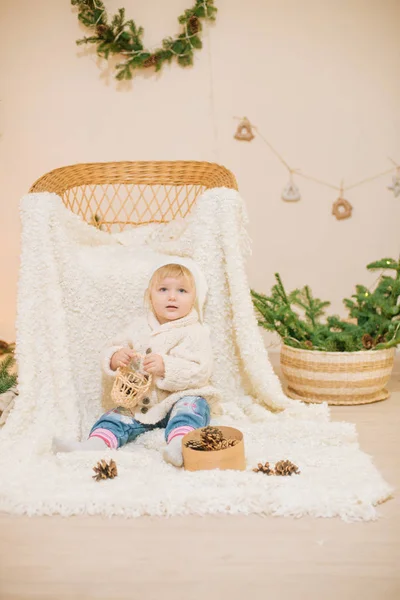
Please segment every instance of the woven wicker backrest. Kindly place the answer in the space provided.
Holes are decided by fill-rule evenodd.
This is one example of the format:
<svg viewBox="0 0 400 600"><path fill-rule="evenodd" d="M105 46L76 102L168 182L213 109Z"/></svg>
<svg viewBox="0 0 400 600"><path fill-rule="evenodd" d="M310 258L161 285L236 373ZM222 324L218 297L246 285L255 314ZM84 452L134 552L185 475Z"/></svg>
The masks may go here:
<svg viewBox="0 0 400 600"><path fill-rule="evenodd" d="M157 222L168 222L177 217L184 217L189 213L197 198L205 189L215 187L238 188L234 175L224 167L214 163L190 161L141 161L139 162L120 162L77 164L56 169L46 174L36 181L29 192L55 192L61 197L68 208L88 222L106 231L121 231L128 227Z"/></svg>

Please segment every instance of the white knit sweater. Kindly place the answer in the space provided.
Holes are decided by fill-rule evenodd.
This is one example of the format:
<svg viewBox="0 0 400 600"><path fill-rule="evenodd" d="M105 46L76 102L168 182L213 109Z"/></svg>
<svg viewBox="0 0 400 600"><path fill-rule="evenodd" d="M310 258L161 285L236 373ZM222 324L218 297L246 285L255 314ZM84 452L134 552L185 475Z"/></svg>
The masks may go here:
<svg viewBox="0 0 400 600"><path fill-rule="evenodd" d="M131 346L137 353L144 354L149 347L152 353L160 354L163 359L165 367L164 377L154 377L153 382L153 387L148 396L150 402L143 413L139 407L133 416L138 421L149 424L156 423L165 417L176 401L185 396L200 396L205 398L209 404L213 415L220 413L218 390L210 385L210 378L212 371L212 350L208 327L200 323L197 312L193 309L187 316L161 325L150 310L146 318L134 319L127 328L109 344L104 347L102 354L102 366L105 373L114 378L117 373L110 368L110 361L113 354L123 347Z"/></svg>

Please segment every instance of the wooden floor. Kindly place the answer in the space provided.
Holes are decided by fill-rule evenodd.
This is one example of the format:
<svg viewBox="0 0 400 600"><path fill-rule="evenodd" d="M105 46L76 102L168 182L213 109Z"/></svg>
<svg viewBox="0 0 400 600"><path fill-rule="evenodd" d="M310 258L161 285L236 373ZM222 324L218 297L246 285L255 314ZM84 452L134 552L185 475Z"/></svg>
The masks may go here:
<svg viewBox="0 0 400 600"><path fill-rule="evenodd" d="M0 600L38 599L65 600L69 599L214 600L400 600L400 504L397 496L379 507L381 517L377 522L347 524L338 519L233 517L179 518L103 519L98 517L64 518L54 517L32 518L0 515ZM392 396L386 402L356 407L333 407L333 419L356 422L362 448L374 457L376 465L391 484L398 487L400 476L399 462L400 426L400 370L398 364L391 382Z"/></svg>

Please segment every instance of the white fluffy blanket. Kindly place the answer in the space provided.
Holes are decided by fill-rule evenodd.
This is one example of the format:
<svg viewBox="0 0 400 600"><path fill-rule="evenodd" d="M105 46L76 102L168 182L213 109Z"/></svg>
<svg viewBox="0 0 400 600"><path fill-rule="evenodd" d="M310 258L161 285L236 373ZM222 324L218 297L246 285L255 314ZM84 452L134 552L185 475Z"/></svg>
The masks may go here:
<svg viewBox="0 0 400 600"><path fill-rule="evenodd" d="M373 465L370 458L359 449L354 425L330 422L327 406L306 406L286 398L271 366L254 316L244 264L249 248L244 204L237 192L222 188L207 191L198 201L189 218L164 225L151 225L113 235L94 229L64 207L60 198L53 194L31 194L22 199L22 249L18 298L17 345L19 392L15 407L0 435L0 510L32 514L176 515L209 513L337 516L347 520L372 519L376 516L374 505L388 497L390 490ZM129 322L130 316L142 312L143 294L151 267L160 254L192 256L205 272L210 290L204 320L210 325L215 356L214 384L224 392L224 415L216 422L233 425L244 432L248 468L246 472L209 472L189 473L162 462L163 432L149 432L121 451L105 453L115 458L119 471L118 478L97 483L91 478L93 465L104 455L96 452L52 455L50 449L53 435L84 437L107 403L99 365L99 351L103 343ZM299 466L302 474L290 477L270 477L252 472L258 462L275 461L288 457Z"/></svg>

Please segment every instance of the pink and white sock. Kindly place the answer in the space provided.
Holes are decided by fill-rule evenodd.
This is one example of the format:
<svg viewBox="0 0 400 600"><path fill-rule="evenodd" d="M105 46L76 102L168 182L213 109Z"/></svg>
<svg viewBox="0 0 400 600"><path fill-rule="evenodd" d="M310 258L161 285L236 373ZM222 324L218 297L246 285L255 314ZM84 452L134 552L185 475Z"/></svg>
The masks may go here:
<svg viewBox="0 0 400 600"><path fill-rule="evenodd" d="M183 436L190 432L194 430L194 428L189 426L184 426L173 429L168 436L167 446L164 450L163 454L165 461L177 467L182 467L183 463L182 448L182 440Z"/></svg>
<svg viewBox="0 0 400 600"><path fill-rule="evenodd" d="M172 440L173 439L178 436L182 437L188 433L194 430L194 427L188 426L183 426L175 428L169 433L167 441L168 445Z"/></svg>
<svg viewBox="0 0 400 600"><path fill-rule="evenodd" d="M97 428L89 435L89 440L95 438L100 438L109 448L114 449L118 449L118 439L110 430L102 428Z"/></svg>

